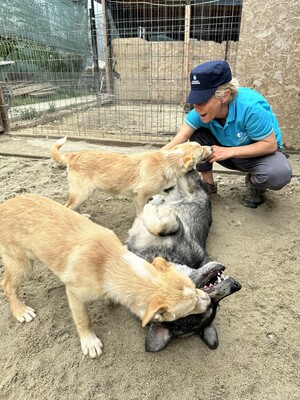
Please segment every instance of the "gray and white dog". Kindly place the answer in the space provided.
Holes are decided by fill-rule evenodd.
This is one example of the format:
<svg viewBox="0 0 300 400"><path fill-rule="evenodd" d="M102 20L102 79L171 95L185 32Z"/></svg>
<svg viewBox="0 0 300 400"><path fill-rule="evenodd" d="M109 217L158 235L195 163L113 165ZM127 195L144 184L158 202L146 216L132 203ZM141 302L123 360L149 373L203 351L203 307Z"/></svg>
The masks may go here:
<svg viewBox="0 0 300 400"><path fill-rule="evenodd" d="M212 221L212 213L210 199L204 188L201 180L196 170L192 170L177 180L177 184L160 195L156 195L144 206L143 213L137 217L128 233L127 246L130 250L150 262L157 256L161 256L173 264L175 268L187 275L195 282L196 286L207 292L211 298L211 305L204 314L191 315L169 323L151 324L146 337L145 345L146 351L153 352L163 349L173 337L197 334L210 348L215 349L218 345L218 334L212 323L216 315L219 301L240 289L241 285L232 277L224 276L225 265L209 260L205 248L206 241Z"/></svg>

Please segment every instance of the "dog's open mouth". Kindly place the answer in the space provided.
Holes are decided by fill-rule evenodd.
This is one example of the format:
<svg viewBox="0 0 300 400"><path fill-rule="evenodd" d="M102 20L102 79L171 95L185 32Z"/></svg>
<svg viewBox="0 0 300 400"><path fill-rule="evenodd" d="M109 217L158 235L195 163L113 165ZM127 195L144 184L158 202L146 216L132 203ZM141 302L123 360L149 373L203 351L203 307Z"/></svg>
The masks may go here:
<svg viewBox="0 0 300 400"><path fill-rule="evenodd" d="M199 275L196 283L196 287L202 290L207 293L210 297L212 301L219 301L225 297L241 289L241 286L237 280L231 276L227 276L224 274L225 266L221 264L213 264L209 263L203 267L203 273ZM199 271L201 272L202 267Z"/></svg>
<svg viewBox="0 0 300 400"><path fill-rule="evenodd" d="M197 277L196 275L194 281L195 283L197 288L201 289L207 292L209 292L210 289L224 281L228 277L224 275L225 267L223 264L217 263L208 263L203 267L197 270Z"/></svg>
<svg viewBox="0 0 300 400"><path fill-rule="evenodd" d="M215 273L209 274L212 276L207 277L206 281L203 286L200 287L202 290L208 293L215 287L226 280L227 278L228 280L228 276L224 275L224 268L222 271ZM204 283L202 282L201 282L202 284Z"/></svg>
<svg viewBox="0 0 300 400"><path fill-rule="evenodd" d="M209 148L209 154L205 157L204 157L200 163L200 164L203 163L207 162L212 154L212 147L208 146L203 146Z"/></svg>

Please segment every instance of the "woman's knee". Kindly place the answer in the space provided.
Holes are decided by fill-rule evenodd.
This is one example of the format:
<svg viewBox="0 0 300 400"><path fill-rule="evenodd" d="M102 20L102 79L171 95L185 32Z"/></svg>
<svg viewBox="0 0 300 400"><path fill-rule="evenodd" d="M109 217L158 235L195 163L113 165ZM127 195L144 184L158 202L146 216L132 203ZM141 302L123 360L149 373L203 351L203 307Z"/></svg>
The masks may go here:
<svg viewBox="0 0 300 400"><path fill-rule="evenodd" d="M270 187L268 187L272 190L279 190L281 189L288 184L291 180L292 175L292 171L290 170L282 170L281 173L280 173L270 181Z"/></svg>
<svg viewBox="0 0 300 400"><path fill-rule="evenodd" d="M270 169L264 173L262 173L252 176L251 177L252 182L262 189L279 190L286 186L290 182L292 174L292 170L288 164L285 166L283 166L279 169Z"/></svg>

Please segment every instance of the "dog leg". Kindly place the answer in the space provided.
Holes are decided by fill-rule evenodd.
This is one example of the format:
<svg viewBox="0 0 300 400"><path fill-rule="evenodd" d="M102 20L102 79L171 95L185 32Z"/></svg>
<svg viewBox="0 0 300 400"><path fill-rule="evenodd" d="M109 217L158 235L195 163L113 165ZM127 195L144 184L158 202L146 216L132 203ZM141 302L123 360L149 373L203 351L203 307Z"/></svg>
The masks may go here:
<svg viewBox="0 0 300 400"><path fill-rule="evenodd" d="M66 286L66 291L68 298L69 304L81 343L81 347L84 355L88 354L91 358L95 358L102 354L102 349L103 345L101 341L95 334L93 331L91 323L84 301L81 300L79 293L76 293L76 289L72 288Z"/></svg>
<svg viewBox="0 0 300 400"><path fill-rule="evenodd" d="M152 235L159 236L163 236L173 234L178 230L179 226L179 222L173 209L164 203L160 205L156 206L151 202L145 205L142 216L143 222L146 228Z"/></svg>
<svg viewBox="0 0 300 400"><path fill-rule="evenodd" d="M66 204L65 203L65 207L69 208L75 211L78 211L80 206L89 196L88 196L84 194L79 195L77 194L71 194Z"/></svg>
<svg viewBox="0 0 300 400"><path fill-rule="evenodd" d="M4 293L9 303L13 316L20 322L29 322L33 320L36 316L34 309L33 309L22 302L18 294L18 289L21 284L30 274L32 270L32 261L27 257L18 250L20 249L13 249L16 255L12 256L4 249L2 249L2 257L4 265L4 278L2 282Z"/></svg>
<svg viewBox="0 0 300 400"><path fill-rule="evenodd" d="M73 210L78 211L79 207L83 203L90 197L94 190L94 187L87 181L72 177L73 178L69 178L69 198L66 204L64 205L68 208L70 208Z"/></svg>
<svg viewBox="0 0 300 400"><path fill-rule="evenodd" d="M145 206L148 200L151 196L149 193L149 195L145 195L145 194L138 193L134 198L134 203L136 210L137 215L138 217L141 213L142 214L144 206Z"/></svg>

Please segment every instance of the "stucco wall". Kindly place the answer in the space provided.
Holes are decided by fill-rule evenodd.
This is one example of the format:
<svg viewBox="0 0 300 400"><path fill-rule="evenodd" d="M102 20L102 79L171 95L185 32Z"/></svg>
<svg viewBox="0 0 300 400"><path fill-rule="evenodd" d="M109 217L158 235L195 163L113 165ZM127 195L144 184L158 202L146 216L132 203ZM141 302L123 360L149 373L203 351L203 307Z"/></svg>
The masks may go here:
<svg viewBox="0 0 300 400"><path fill-rule="evenodd" d="M240 39L239 43L233 42L219 44L214 42L194 41L189 42L189 56L188 71L201 62L213 59L224 59L226 55L228 61L241 86L253 87L264 95L271 105L278 119L286 147L291 149L300 150L300 66L299 42L300 34L300 0L244 0ZM183 42L150 42L137 38L129 39L115 39L112 44L114 59L117 63L115 69L120 75L120 79L114 81L114 92L117 100L147 101L151 102L184 104L189 88L188 74L185 62L186 49Z"/></svg>
<svg viewBox="0 0 300 400"><path fill-rule="evenodd" d="M253 87L266 97L278 119L285 143L288 148L300 150L300 56L299 52L300 32L300 0L244 0L243 9L241 31L236 69L236 73L241 86Z"/></svg>
<svg viewBox="0 0 300 400"><path fill-rule="evenodd" d="M185 103L189 90L189 71L195 66L206 61L216 59L224 59L226 51L228 55L228 61L235 67L237 47L237 43L231 42L221 44L211 41L191 41L188 45L188 52L185 48L184 42L151 42L138 38L130 38L126 39L113 39L112 44L114 59L116 63L115 70L120 76L114 83L114 93L117 100L149 101L151 102L181 104ZM185 65L185 54L188 53L188 66Z"/></svg>

